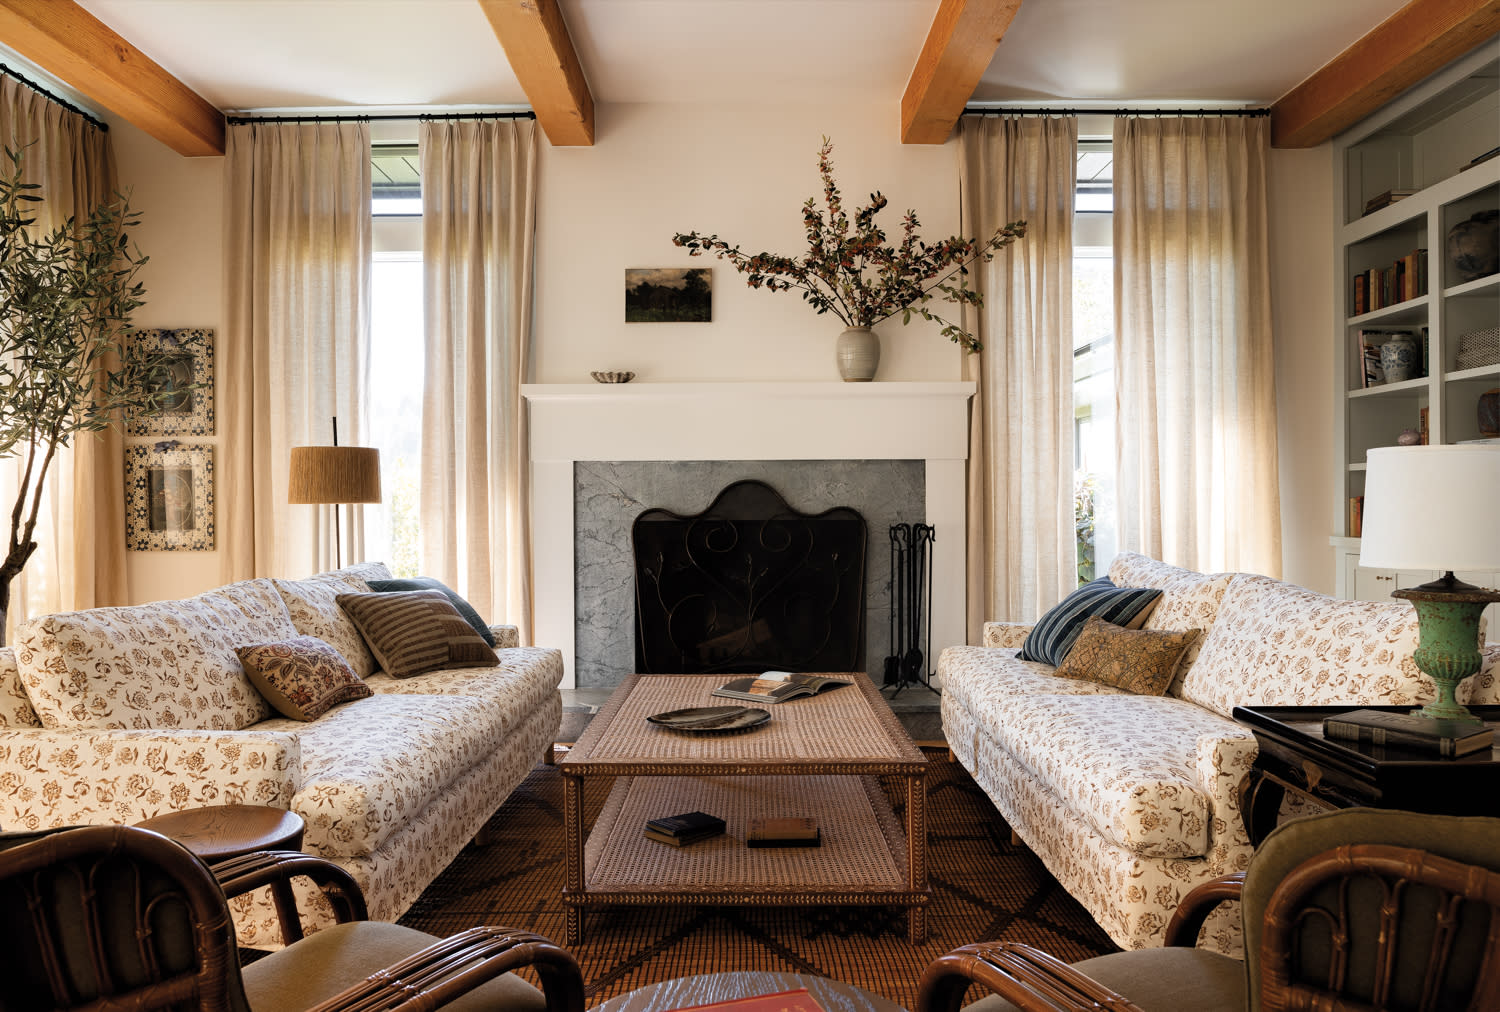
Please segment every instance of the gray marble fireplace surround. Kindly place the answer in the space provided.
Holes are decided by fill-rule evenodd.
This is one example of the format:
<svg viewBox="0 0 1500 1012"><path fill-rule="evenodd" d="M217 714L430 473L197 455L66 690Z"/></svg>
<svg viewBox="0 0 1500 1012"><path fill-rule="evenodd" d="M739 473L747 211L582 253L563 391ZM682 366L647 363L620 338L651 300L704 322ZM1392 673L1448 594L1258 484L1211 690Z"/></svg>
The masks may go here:
<svg viewBox="0 0 1500 1012"><path fill-rule="evenodd" d="M611 688L634 669L634 562L631 541L631 523L645 509L662 508L681 514L700 513L728 484L741 479L757 479L775 488L794 509L809 514L841 506L854 508L864 516L867 529L865 647L866 668L879 684L885 656L889 653L889 529L892 524L926 522L924 460L578 461L574 463L575 672L579 688Z"/></svg>

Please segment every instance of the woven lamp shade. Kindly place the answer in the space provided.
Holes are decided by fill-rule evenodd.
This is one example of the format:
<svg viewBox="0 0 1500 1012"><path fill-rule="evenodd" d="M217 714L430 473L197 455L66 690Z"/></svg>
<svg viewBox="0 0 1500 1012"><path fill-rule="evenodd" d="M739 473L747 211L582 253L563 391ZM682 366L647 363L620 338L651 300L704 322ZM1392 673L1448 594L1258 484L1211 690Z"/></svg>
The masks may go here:
<svg viewBox="0 0 1500 1012"><path fill-rule="evenodd" d="M346 446L301 446L291 448L288 502L292 504L324 504L377 503L382 500L378 448Z"/></svg>

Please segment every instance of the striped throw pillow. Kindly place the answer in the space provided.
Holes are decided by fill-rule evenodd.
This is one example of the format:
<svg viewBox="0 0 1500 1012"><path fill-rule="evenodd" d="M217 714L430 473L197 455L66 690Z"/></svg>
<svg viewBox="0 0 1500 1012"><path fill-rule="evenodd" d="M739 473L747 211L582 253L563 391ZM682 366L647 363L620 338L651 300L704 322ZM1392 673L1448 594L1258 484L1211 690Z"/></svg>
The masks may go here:
<svg viewBox="0 0 1500 1012"><path fill-rule="evenodd" d="M440 590L341 594L335 599L358 629L384 671L394 677L404 678L433 670L488 666L498 664L498 656Z"/></svg>
<svg viewBox="0 0 1500 1012"><path fill-rule="evenodd" d="M1161 596L1161 590L1153 588L1118 588L1106 575L1082 586L1040 618L1027 636L1018 655L1021 659L1059 665L1072 647L1089 618L1096 615L1107 622L1127 628L1138 628L1144 623Z"/></svg>

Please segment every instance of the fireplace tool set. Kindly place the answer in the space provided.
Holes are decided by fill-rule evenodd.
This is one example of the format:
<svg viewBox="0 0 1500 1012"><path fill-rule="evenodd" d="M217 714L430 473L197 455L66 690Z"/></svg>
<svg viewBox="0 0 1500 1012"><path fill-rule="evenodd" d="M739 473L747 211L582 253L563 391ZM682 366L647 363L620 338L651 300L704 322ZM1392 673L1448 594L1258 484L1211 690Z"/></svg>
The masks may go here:
<svg viewBox="0 0 1500 1012"><path fill-rule="evenodd" d="M935 535L932 525L899 523L890 526L890 639L892 654L884 659L884 689L891 689L893 696L909 685L919 685L935 692L931 685L931 673L927 667L931 649L932 557L931 548Z"/></svg>

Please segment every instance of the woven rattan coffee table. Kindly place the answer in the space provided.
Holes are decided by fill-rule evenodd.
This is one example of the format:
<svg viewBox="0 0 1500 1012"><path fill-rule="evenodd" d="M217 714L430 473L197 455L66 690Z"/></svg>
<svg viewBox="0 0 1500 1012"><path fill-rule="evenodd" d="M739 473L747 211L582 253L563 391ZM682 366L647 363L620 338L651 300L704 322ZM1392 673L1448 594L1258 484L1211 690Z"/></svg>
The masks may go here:
<svg viewBox="0 0 1500 1012"><path fill-rule="evenodd" d="M744 905L891 905L908 907L908 936L914 944L925 939L925 906L929 898L926 867L925 759L867 676L853 675L852 686L765 707L773 719L756 729L730 734L686 734L648 723L646 716L685 707L737 704L710 694L727 675L631 675L614 693L560 764L565 790L567 945L579 945L587 908L681 904ZM744 845L746 823L752 815L812 816L818 820L824 840L818 848L752 849ZM698 810L726 819L726 834L679 849L644 837L643 826L648 819ZM614 776L611 792L585 841L583 788L589 776ZM905 778L905 825L896 817L877 778L883 776Z"/></svg>

